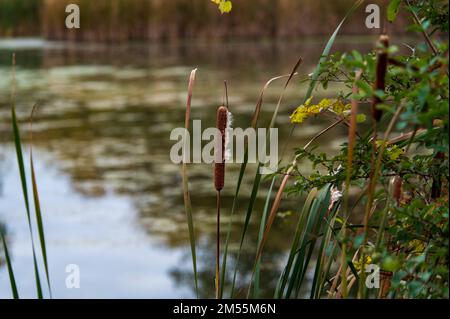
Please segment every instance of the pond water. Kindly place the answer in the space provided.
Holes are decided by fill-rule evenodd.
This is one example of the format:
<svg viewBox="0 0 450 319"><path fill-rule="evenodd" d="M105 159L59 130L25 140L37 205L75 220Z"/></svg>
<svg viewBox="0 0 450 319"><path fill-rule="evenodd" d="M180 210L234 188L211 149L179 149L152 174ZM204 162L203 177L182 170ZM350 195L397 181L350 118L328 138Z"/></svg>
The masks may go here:
<svg viewBox="0 0 450 319"><path fill-rule="evenodd" d="M21 297L36 297L29 233L10 126L11 54L15 51L17 58L17 112L20 119L26 159L29 153L28 122L32 106L39 101L33 127L34 159L43 215L53 296L59 298L194 298L192 267L181 186L180 167L170 161L169 153L174 142L169 139L171 129L183 126L187 85L190 69L198 68L193 101L192 119L200 119L204 127L214 125L216 110L223 98L223 79L228 82L230 108L234 115L236 127L248 127L260 91L266 81L274 76L289 73L301 54L304 60L299 77L293 80L286 93L276 124L279 128L280 145L284 146L290 130L289 116L293 109L302 102L306 87L299 79L312 72L326 40L317 38L297 43L249 43L215 44L204 43L172 45L136 44L121 46L51 43L35 39L0 41L0 224L5 230ZM197 237L200 290L202 297L214 297L215 193L212 182L212 166L207 164L191 164L189 168L194 219ZM293 210L293 214L276 220L263 257L262 278L262 296L272 296L297 218L296 212L302 201L298 198L289 198L282 203L281 211ZM253 259L262 206L269 183L264 180L259 194L240 265L237 287L245 291ZM243 184L234 226L229 269L234 267L234 258L254 175L255 165L249 165ZM295 131L286 148L287 160L292 154L292 149L302 145L329 122L314 119ZM278 81L266 91L260 124L267 127L284 81ZM223 196L223 231L226 223L239 166L229 164ZM345 128L337 128L333 133L319 140L322 148L332 150L345 140ZM342 51L350 46L362 50L372 48L372 39L342 38L335 48ZM80 273L80 288L67 289L67 265L78 265ZM6 266L0 259L0 298L11 298Z"/></svg>

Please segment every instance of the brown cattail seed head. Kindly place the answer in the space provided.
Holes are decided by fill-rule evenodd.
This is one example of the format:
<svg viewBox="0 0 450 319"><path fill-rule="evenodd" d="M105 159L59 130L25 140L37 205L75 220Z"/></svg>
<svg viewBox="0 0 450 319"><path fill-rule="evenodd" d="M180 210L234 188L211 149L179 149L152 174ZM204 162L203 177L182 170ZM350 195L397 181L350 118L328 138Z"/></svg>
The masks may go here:
<svg viewBox="0 0 450 319"><path fill-rule="evenodd" d="M403 179L399 176L394 176L392 180L392 190L393 188L392 195L393 199L396 201L397 205L400 205L402 198L403 189L402 191Z"/></svg>
<svg viewBox="0 0 450 319"><path fill-rule="evenodd" d="M221 134L221 138L216 146L216 156L219 156L219 158L216 157L214 175L214 181L216 190L221 191L224 185L225 163L225 138L228 116L228 109L224 106L220 106L217 111L217 119L216 126L218 130L219 130Z"/></svg>
<svg viewBox="0 0 450 319"><path fill-rule="evenodd" d="M385 80L387 69L388 62L388 58L387 49L389 45L389 37L386 35L380 35L379 41L382 46L378 53L376 71L376 77L375 81L374 90L378 90L383 91L385 90ZM382 116L382 111L377 109L377 105L382 102L378 97L374 95L372 101L372 118L378 122Z"/></svg>

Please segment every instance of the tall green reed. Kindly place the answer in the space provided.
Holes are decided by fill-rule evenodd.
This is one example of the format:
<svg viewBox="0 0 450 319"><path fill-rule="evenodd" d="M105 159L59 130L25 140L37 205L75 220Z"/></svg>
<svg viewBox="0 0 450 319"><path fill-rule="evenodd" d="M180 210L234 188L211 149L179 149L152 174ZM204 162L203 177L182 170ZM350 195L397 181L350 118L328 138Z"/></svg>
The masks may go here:
<svg viewBox="0 0 450 319"><path fill-rule="evenodd" d="M11 260L8 249L7 242L4 235L3 230L0 229L0 235L3 247L5 258L5 259L7 266L11 289L12 295L14 299L19 299L19 292L18 294L17 286Z"/></svg>
<svg viewBox="0 0 450 319"><path fill-rule="evenodd" d="M28 227L31 241L36 288L38 298L42 299L44 296L42 288L37 259L32 221L31 214L31 206L29 202L27 181L22 149L20 130L17 118L15 97L16 93L16 82L15 78L16 58L15 54L13 54L12 63L12 82L11 105L11 119L13 135L21 183L24 202L25 204ZM36 178L31 147L30 148L30 161L32 185L35 213L34 217L37 225L39 241L42 255L48 288L49 296L52 297L49 272L48 262L43 223ZM17 295L17 291L13 290L13 295ZM33 107L32 116L33 113L36 106ZM31 136L30 146L32 142L32 134Z"/></svg>
<svg viewBox="0 0 450 319"><path fill-rule="evenodd" d="M182 170L182 174L183 194L184 204L188 227L191 252L194 275L194 281L196 294L197 298L199 297L197 268L196 247L195 235L193 217L192 207L189 189L189 180L187 166L187 154L183 152ZM189 129L190 125L190 119L191 105L193 90L196 74L197 68L191 71L189 79L188 88L188 92L186 104L185 119L185 125L186 133ZM183 148L185 151L187 148L188 139L186 135L184 138L185 144Z"/></svg>

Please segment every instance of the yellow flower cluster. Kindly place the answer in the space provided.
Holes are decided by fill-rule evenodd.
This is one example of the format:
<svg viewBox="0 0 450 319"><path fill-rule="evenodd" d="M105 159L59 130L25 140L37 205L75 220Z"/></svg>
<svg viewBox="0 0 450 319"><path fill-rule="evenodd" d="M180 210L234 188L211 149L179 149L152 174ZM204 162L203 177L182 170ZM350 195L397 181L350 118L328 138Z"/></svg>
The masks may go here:
<svg viewBox="0 0 450 319"><path fill-rule="evenodd" d="M307 117L318 114L325 110L330 110L335 113L339 115L345 116L351 108L351 104L344 104L341 99L326 99L328 98L323 99L317 104L311 105L312 96L303 104L298 107L292 114L290 118L292 123L301 124Z"/></svg>
<svg viewBox="0 0 450 319"><path fill-rule="evenodd" d="M389 145L382 140L377 140L376 143L377 147L382 147L383 145L387 148L386 149L385 151L387 155L391 160L395 161L401 157L404 153L406 151L400 147L394 144L393 145Z"/></svg>
<svg viewBox="0 0 450 319"><path fill-rule="evenodd" d="M353 263L357 271L361 271L361 269L363 269L365 270L368 265L372 263L372 259L371 256L365 256L365 259L363 263L363 259L362 255L359 259L359 260L354 261Z"/></svg>
<svg viewBox="0 0 450 319"><path fill-rule="evenodd" d="M231 11L232 7L232 2L228 0L210 0L213 2L218 5L219 9L222 14L224 13L228 13Z"/></svg>

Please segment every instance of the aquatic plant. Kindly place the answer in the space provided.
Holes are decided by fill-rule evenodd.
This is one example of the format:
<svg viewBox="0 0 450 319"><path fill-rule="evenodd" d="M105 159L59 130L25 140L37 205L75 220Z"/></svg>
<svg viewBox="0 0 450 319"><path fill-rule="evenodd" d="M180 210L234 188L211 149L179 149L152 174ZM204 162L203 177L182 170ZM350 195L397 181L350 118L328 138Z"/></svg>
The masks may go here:
<svg viewBox="0 0 450 319"><path fill-rule="evenodd" d="M286 262L274 292L274 298L301 298L306 287L310 298L448 298L448 82L448 43L436 33L448 33L448 20L439 18L448 14L448 4L443 1L432 2L391 0L386 17L393 23L401 7L412 16L414 23L411 29L424 36L425 44L420 45L410 54L399 54L397 46L389 45L393 37L381 34L375 51L364 55L358 52L329 54L342 24L363 1L357 1L329 39L314 73L307 78L310 82L309 89L300 106L293 111L291 135L297 125L307 125L308 118L320 116L332 119L331 124L318 133L305 145L297 149L292 162L272 176L261 218L253 268L247 292L247 298L259 296L261 269L261 257L272 226L276 219L284 194L298 196L301 201L296 229L292 239ZM348 141L341 145L337 155L317 153L314 143L337 126L346 126L348 130ZM235 297L234 287L244 238L249 225L257 192L262 182L261 175L256 173L236 256L229 297ZM332 82L344 83L344 87L337 96L314 102L313 92L320 85L325 91ZM230 231L228 230L222 261L220 295L224 292ZM241 167L230 216L234 216L240 188L247 161ZM251 126L256 127L265 87L257 104ZM310 161L314 173L304 176L299 162L303 165ZM274 125L283 94L281 93L270 124ZM300 64L301 58L286 81L285 89ZM282 179L274 197L272 192L280 175ZM370 114L371 127L366 124L366 113ZM358 127L363 122L365 131ZM357 217L363 212L362 221Z"/></svg>

